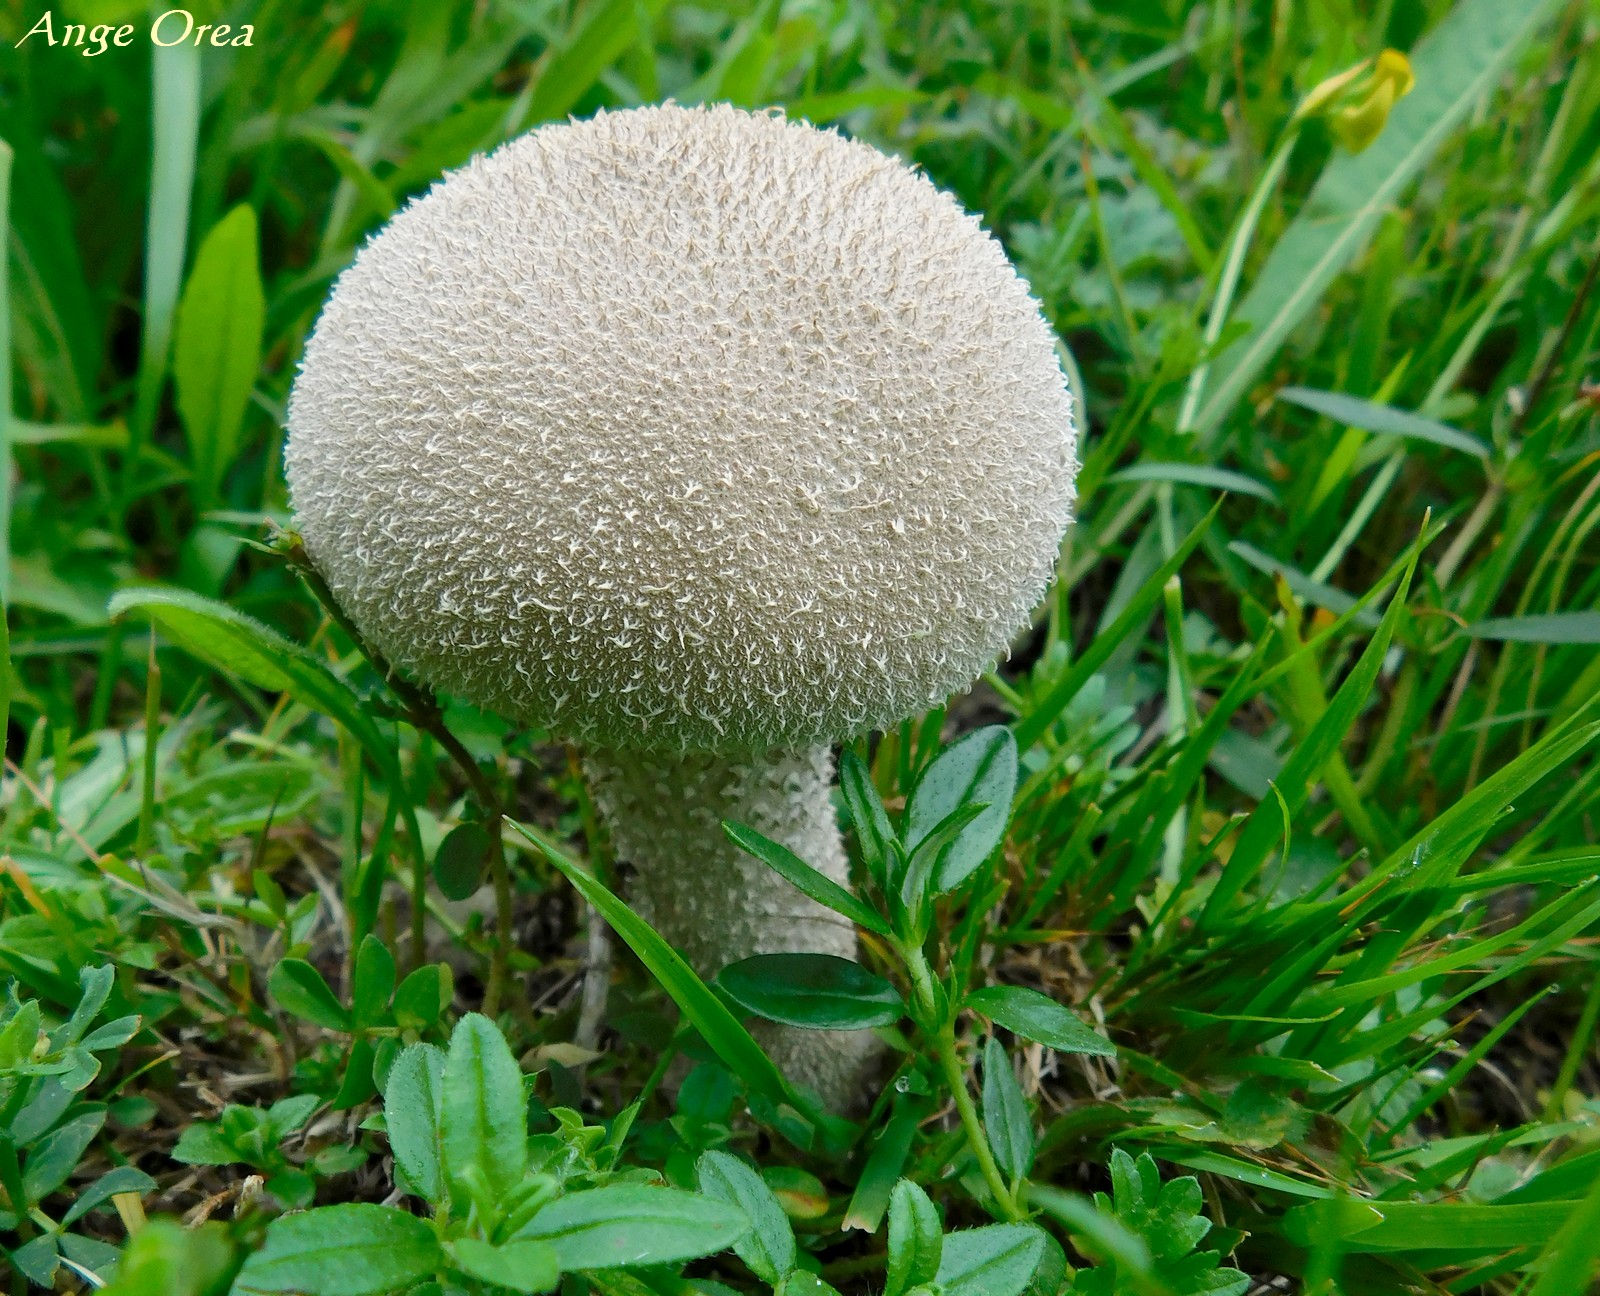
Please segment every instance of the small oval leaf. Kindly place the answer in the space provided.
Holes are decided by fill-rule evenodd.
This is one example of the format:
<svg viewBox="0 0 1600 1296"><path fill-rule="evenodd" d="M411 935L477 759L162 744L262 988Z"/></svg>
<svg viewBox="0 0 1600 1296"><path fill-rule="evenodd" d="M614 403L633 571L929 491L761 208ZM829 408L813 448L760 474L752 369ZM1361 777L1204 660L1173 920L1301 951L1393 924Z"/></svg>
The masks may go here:
<svg viewBox="0 0 1600 1296"><path fill-rule="evenodd" d="M470 898L483 884L487 872L491 844L489 833L481 823L468 821L460 824L446 835L439 845L433 864L433 878L441 894L451 901L463 901Z"/></svg>
<svg viewBox="0 0 1600 1296"><path fill-rule="evenodd" d="M554 1247L562 1271L579 1271L677 1262L711 1254L728 1248L749 1231L750 1223L739 1209L702 1195L677 1189L636 1184L615 1184L565 1195L539 1211L532 1221L517 1231L516 1237L546 1240Z"/></svg>
<svg viewBox="0 0 1600 1296"><path fill-rule="evenodd" d="M269 976L268 988L271 995L286 1012L330 1030L347 1031L352 1027L350 1013L339 1001L320 973L309 963L302 959L285 958L276 965Z"/></svg>
<svg viewBox="0 0 1600 1296"><path fill-rule="evenodd" d="M1064 1052L1109 1056L1114 1055L1115 1049L1110 1042L1087 1026L1072 1012L1040 992L1020 987L1006 986L990 986L972 992L965 1001L967 1007L1025 1038Z"/></svg>
<svg viewBox="0 0 1600 1296"><path fill-rule="evenodd" d="M989 807L970 822L945 852L934 880L934 890L945 893L960 884L985 861L1003 839L1017 783L1017 742L1006 726L989 726L970 733L941 753L920 776L908 800L904 835L906 851L913 853L924 838L964 805L983 803Z"/></svg>
<svg viewBox="0 0 1600 1296"><path fill-rule="evenodd" d="M924 1190L909 1179L899 1179L891 1192L888 1215L887 1276L884 1296L900 1296L909 1289L932 1282L939 1269L942 1256L942 1225L936 1208Z"/></svg>
<svg viewBox="0 0 1600 1296"><path fill-rule="evenodd" d="M945 1296L1021 1296L1045 1252L1046 1233L1033 1224L1001 1224L956 1232L944 1238L943 1253L936 1279Z"/></svg>
<svg viewBox="0 0 1600 1296"><path fill-rule="evenodd" d="M490 1019L478 1013L468 1013L453 1030L441 1079L441 1140L448 1176L471 1185L474 1169L485 1185L503 1200L522 1180L527 1159L527 1104L521 1070L503 1035Z"/></svg>
<svg viewBox="0 0 1600 1296"><path fill-rule="evenodd" d="M401 1028L420 1029L430 1026L437 1021L452 1002L454 993L453 975L448 964L438 963L417 968L402 981L394 996L393 1005L396 1022Z"/></svg>
<svg viewBox="0 0 1600 1296"><path fill-rule="evenodd" d="M386 1010L395 987L396 965L393 956L381 939L369 932L363 939L358 949L352 980L353 1018L358 1025L369 1026L379 1022Z"/></svg>
<svg viewBox="0 0 1600 1296"><path fill-rule="evenodd" d="M697 1181L703 1194L740 1209L750 1222L751 1231L733 1244L736 1254L764 1281L776 1287L796 1266L797 1250L793 1229L778 1199L758 1174L742 1161L726 1152L708 1150L697 1162Z"/></svg>
<svg viewBox="0 0 1600 1296"><path fill-rule="evenodd" d="M401 1210L368 1203L346 1203L283 1216L269 1224L263 1248L249 1257L232 1289L240 1294L317 1292L318 1296L375 1296L412 1285L432 1275L443 1259L431 1224Z"/></svg>
<svg viewBox="0 0 1600 1296"><path fill-rule="evenodd" d="M1012 1179L1020 1178L1031 1171L1035 1149L1035 1136L1026 1102L1005 1049L992 1035L985 1045L982 1092L984 1127L998 1166Z"/></svg>
<svg viewBox="0 0 1600 1296"><path fill-rule="evenodd" d="M742 960L723 969L716 981L738 1005L763 1018L798 1027L837 1030L858 1029L892 1024L905 1014L905 1005L891 984L851 960L820 954L769 954Z"/></svg>

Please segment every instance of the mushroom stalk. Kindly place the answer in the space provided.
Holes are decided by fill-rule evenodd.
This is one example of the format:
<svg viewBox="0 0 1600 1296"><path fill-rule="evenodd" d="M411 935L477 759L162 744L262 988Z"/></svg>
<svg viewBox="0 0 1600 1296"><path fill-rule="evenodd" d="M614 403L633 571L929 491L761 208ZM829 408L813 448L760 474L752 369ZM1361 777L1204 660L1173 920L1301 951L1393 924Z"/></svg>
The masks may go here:
<svg viewBox="0 0 1600 1296"><path fill-rule="evenodd" d="M832 750L821 745L751 754L653 753L602 749L589 751L584 763L597 805L607 822L618 857L637 869L630 896L637 909L700 974L709 978L727 964L763 953L822 953L855 960L858 942L851 922L803 894L781 876L734 845L720 827L724 820L743 824L786 847L839 885L849 887L847 860L829 792L833 771ZM875 1048L870 1031L830 1032L766 1025L755 1032L781 1069L840 1110L858 1101Z"/></svg>

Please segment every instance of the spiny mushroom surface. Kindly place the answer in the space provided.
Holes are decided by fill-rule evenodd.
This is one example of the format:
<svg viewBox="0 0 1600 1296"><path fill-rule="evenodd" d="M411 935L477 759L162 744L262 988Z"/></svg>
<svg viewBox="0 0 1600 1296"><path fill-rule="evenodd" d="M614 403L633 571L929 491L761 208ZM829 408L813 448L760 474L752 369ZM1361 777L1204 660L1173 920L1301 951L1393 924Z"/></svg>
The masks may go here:
<svg viewBox="0 0 1600 1296"><path fill-rule="evenodd" d="M718 822L745 821L846 883L845 857L828 797L832 742L896 722L966 686L1004 650L1044 590L1069 516L1076 467L1070 401L1048 325L996 241L921 174L865 145L775 115L666 105L538 129L453 173L394 218L340 279L313 334L290 402L287 468L296 519L313 560L356 626L392 661L438 688L589 745L587 767L622 854L639 867L639 907L706 973L751 954L800 950L852 955L853 929L730 845ZM777 1030L766 1036L779 1062L838 1106L860 1098L866 1039Z"/></svg>
<svg viewBox="0 0 1600 1296"><path fill-rule="evenodd" d="M290 406L288 472L299 527L337 598L388 658L448 691L579 740L633 748L749 750L832 740L896 722L964 687L1002 652L1044 590L1067 519L1074 471L1069 399L1046 323L997 242L925 177L869 147L777 116L662 106L535 130L455 173L393 219L341 278L310 341Z"/></svg>

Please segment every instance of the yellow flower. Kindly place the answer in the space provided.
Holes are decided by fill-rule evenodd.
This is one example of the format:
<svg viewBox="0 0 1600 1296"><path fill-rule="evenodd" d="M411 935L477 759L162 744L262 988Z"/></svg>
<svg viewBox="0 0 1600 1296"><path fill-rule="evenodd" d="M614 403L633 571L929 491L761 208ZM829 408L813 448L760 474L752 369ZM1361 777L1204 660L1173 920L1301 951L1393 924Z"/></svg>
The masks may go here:
<svg viewBox="0 0 1600 1296"><path fill-rule="evenodd" d="M1415 78L1408 60L1400 51L1385 49L1374 59L1366 60L1319 83L1304 99L1294 115L1297 121L1316 116L1325 117L1339 142L1352 153L1359 153L1371 144L1381 132L1394 105L1414 88Z"/></svg>

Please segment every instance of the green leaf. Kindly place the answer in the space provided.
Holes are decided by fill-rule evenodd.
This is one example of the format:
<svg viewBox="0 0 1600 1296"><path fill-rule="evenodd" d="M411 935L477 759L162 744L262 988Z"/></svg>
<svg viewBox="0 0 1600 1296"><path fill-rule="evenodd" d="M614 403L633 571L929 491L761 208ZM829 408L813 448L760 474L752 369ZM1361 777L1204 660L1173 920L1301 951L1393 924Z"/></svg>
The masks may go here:
<svg viewBox="0 0 1600 1296"><path fill-rule="evenodd" d="M307 1125L322 1100L315 1094L300 1094L279 1100L268 1108L265 1115L267 1136L272 1143L277 1144Z"/></svg>
<svg viewBox="0 0 1600 1296"><path fill-rule="evenodd" d="M395 987L396 965L393 956L381 939L370 933L363 938L358 949L352 979L352 1013L356 1025L367 1026L378 1024L384 1015Z"/></svg>
<svg viewBox="0 0 1600 1296"><path fill-rule="evenodd" d="M938 892L951 891L975 871L1001 843L1009 820L1017 779L1017 741L1006 726L991 726L971 732L941 753L920 776L908 799L904 836L906 850L913 853L935 828L962 807L982 803L988 807L965 827L947 849L933 882Z"/></svg>
<svg viewBox="0 0 1600 1296"><path fill-rule="evenodd" d="M1073 1013L1044 994L1027 988L1008 986L989 986L971 992L964 1003L966 1007L1009 1029L1021 1037L1044 1044L1059 1051L1112 1057L1116 1051L1110 1042L1087 1026Z"/></svg>
<svg viewBox="0 0 1600 1296"><path fill-rule="evenodd" d="M212 228L198 250L177 312L173 369L179 411L188 437L196 497L204 508L219 498L221 481L238 454L242 424L259 367L265 316L265 302L258 264L257 221L252 207L241 203Z"/></svg>
<svg viewBox="0 0 1600 1296"><path fill-rule="evenodd" d="M1347 395L1291 386L1279 391L1277 398L1315 411L1338 423L1376 433L1394 435L1424 441L1465 452L1481 459L1489 458L1491 448L1480 440L1445 424L1410 412Z"/></svg>
<svg viewBox="0 0 1600 1296"><path fill-rule="evenodd" d="M109 610L113 618L135 613L152 621L170 641L215 668L262 689L288 693L293 699L337 721L360 743L372 761L394 785L403 781L392 745L371 720L355 693L309 652L256 621L219 602L180 590L138 588L121 591L110 600Z"/></svg>
<svg viewBox="0 0 1600 1296"><path fill-rule="evenodd" d="M992 1035L985 1045L983 1080L983 1123L997 1163L1010 1179L1022 1178L1031 1170L1035 1149L1035 1140L1031 1117L1006 1050Z"/></svg>
<svg viewBox="0 0 1600 1296"><path fill-rule="evenodd" d="M303 959L288 958L282 960L273 968L268 980L268 989L273 998L286 1012L329 1030L350 1031L352 1024L350 1013L340 1002L318 970Z"/></svg>
<svg viewBox="0 0 1600 1296"><path fill-rule="evenodd" d="M905 1004L893 986L852 960L830 955L787 953L755 956L729 965L718 974L717 983L738 1005L763 1018L798 1027L834 1030L860 1029L892 1024L906 1014Z"/></svg>
<svg viewBox="0 0 1600 1296"><path fill-rule="evenodd" d="M897 1102L894 1113L880 1134L859 1176L842 1225L844 1229L876 1233L892 1200L892 1193L905 1167L922 1113L902 1100Z"/></svg>
<svg viewBox="0 0 1600 1296"><path fill-rule="evenodd" d="M1117 1268L1142 1278L1150 1278L1151 1255L1144 1239L1109 1210L1098 1209L1094 1202L1078 1194L1031 1182L1027 1187L1027 1197L1030 1203L1056 1219L1071 1233L1092 1243L1094 1252L1115 1261ZM1144 1286L1156 1286L1151 1281Z"/></svg>
<svg viewBox="0 0 1600 1296"><path fill-rule="evenodd" d="M440 1267L443 1257L432 1227L425 1221L400 1210L367 1203L346 1203L283 1216L269 1224L263 1248L248 1258L232 1289L243 1296L258 1293L313 1293L317 1296L378 1296L424 1280Z"/></svg>
<svg viewBox="0 0 1600 1296"><path fill-rule="evenodd" d="M1293 593L1308 604L1325 609L1340 617L1350 614L1354 623L1371 629L1380 623L1377 615L1368 607L1358 607L1358 600L1349 593L1312 577L1295 566L1244 541L1235 540L1229 543L1228 550L1262 573L1276 580L1280 577Z"/></svg>
<svg viewBox="0 0 1600 1296"><path fill-rule="evenodd" d="M83 1040L92 1021L104 1008L115 982L115 969L109 965L81 968L79 975L81 991L80 998L69 1019L49 1034L52 1049L59 1050Z"/></svg>
<svg viewBox="0 0 1600 1296"><path fill-rule="evenodd" d="M128 1193L143 1195L158 1190L157 1181L130 1164L113 1168L79 1192L62 1219L63 1225L70 1225L117 1195Z"/></svg>
<svg viewBox="0 0 1600 1296"><path fill-rule="evenodd" d="M1219 425L1250 387L1296 326L1312 311L1332 281L1364 247L1383 214L1394 209L1399 195L1472 109L1496 86L1526 40L1554 9L1553 0L1508 4L1501 0L1461 0L1419 44L1411 57L1417 86L1394 106L1385 129L1373 145L1357 155L1336 151L1295 218L1271 252L1230 322L1247 324L1250 330L1216 359L1194 426L1203 434Z"/></svg>
<svg viewBox="0 0 1600 1296"><path fill-rule="evenodd" d="M640 19L659 7L660 0L652 0L643 8L633 0L603 0L580 10L572 25L553 49L554 57L535 85L524 124L533 124L567 116L601 76L603 72L637 40Z"/></svg>
<svg viewBox="0 0 1600 1296"><path fill-rule="evenodd" d="M332 1103L333 1110L345 1111L369 1101L377 1091L374 1076L376 1050L372 1037L363 1033L354 1037L343 1062L343 1077Z"/></svg>
<svg viewBox="0 0 1600 1296"><path fill-rule="evenodd" d="M445 1200L441 1121L442 1087L445 1053L433 1045L419 1044L404 1048L391 1069L384 1096L385 1125L394 1160L410 1189L437 1207Z"/></svg>
<svg viewBox="0 0 1600 1296"><path fill-rule="evenodd" d="M394 996L393 1009L397 1025L409 1029L423 1029L436 1023L452 1002L454 993L453 974L447 963L423 965L410 973L401 983Z"/></svg>
<svg viewBox="0 0 1600 1296"><path fill-rule="evenodd" d="M1045 1234L1036 1226L1029 1224L1000 1224L952 1233L944 1239L942 1256L935 1280L946 1296L1019 1296L1025 1290L1045 1252Z"/></svg>
<svg viewBox="0 0 1600 1296"><path fill-rule="evenodd" d="M901 1296L907 1289L932 1282L939 1271L943 1250L942 1224L936 1208L924 1190L909 1179L899 1179L890 1196L887 1244L887 1275L884 1296Z"/></svg>
<svg viewBox="0 0 1600 1296"><path fill-rule="evenodd" d="M543 836L519 822L507 820L560 871L630 947L722 1061L753 1090L776 1102L790 1102L815 1121L825 1118L820 1108L796 1093L762 1049L716 995L711 992L675 950L599 881Z"/></svg>
<svg viewBox="0 0 1600 1296"><path fill-rule="evenodd" d="M845 748L839 761L839 784L869 876L882 887L887 874L887 862L897 850L895 833L881 799L866 767L853 750Z"/></svg>
<svg viewBox="0 0 1600 1296"><path fill-rule="evenodd" d="M58 1239L56 1234L46 1233L27 1242L10 1252L7 1258L12 1268L34 1284L47 1290L54 1290L55 1278L59 1263Z"/></svg>
<svg viewBox="0 0 1600 1296"><path fill-rule="evenodd" d="M772 869L802 892L824 906L848 918L857 925L883 936L890 935L890 927L880 916L849 891L820 872L786 847L743 825L723 821L722 829L734 844Z"/></svg>
<svg viewBox="0 0 1600 1296"><path fill-rule="evenodd" d="M827 1188L818 1177L798 1167L779 1165L773 1165L761 1169L761 1177L789 1219L808 1222L821 1219L829 1213L830 1199Z"/></svg>
<svg viewBox="0 0 1600 1296"><path fill-rule="evenodd" d="M562 1271L580 1271L678 1262L723 1251L748 1232L751 1226L741 1210L705 1196L677 1189L636 1184L615 1184L565 1195L539 1211L532 1221L517 1231L517 1237L546 1240L554 1247Z"/></svg>
<svg viewBox="0 0 1600 1296"><path fill-rule="evenodd" d="M740 1209L750 1223L750 1232L733 1244L736 1254L764 1281L775 1286L796 1267L797 1251L793 1228L781 1204L759 1174L735 1156L721 1151L707 1151L697 1162L697 1181L702 1194Z"/></svg>
<svg viewBox="0 0 1600 1296"><path fill-rule="evenodd" d="M147 440L155 422L168 363L173 317L179 295L188 237L189 212L192 204L201 107L201 51L196 45L184 41L158 46L152 51L153 93L151 117L153 133L149 197L145 223L144 290L140 356L133 420L136 442Z"/></svg>
<svg viewBox="0 0 1600 1296"><path fill-rule="evenodd" d="M1375 1201L1339 1197L1294 1208L1284 1215L1283 1233L1296 1243L1314 1245L1336 1239L1341 1250L1357 1253L1421 1250L1447 1250L1459 1253L1480 1254L1547 1244L1571 1215L1576 1205L1573 1201L1500 1204L1479 1204L1467 1201L1435 1202Z"/></svg>
<svg viewBox="0 0 1600 1296"><path fill-rule="evenodd" d="M36 1144L29 1154L23 1169L22 1182L28 1204L37 1203L64 1183L74 1170L104 1124L105 1110L96 1106L84 1111L59 1125Z"/></svg>
<svg viewBox="0 0 1600 1296"><path fill-rule="evenodd" d="M63 1257L74 1262L78 1272L86 1269L97 1276L111 1273L120 1257L120 1249L108 1243L76 1233L64 1232L57 1239Z"/></svg>
<svg viewBox="0 0 1600 1296"><path fill-rule="evenodd" d="M88 1033L81 1042L81 1048L91 1051L103 1051L118 1048L132 1038L139 1031L141 1018L137 1015L128 1015L104 1024Z"/></svg>
<svg viewBox="0 0 1600 1296"><path fill-rule="evenodd" d="M521 1069L499 1029L484 1015L470 1012L455 1025L441 1079L441 1126L445 1169L451 1181L465 1184L470 1194L474 1169L495 1196L504 1198L520 1183L527 1167L527 1105Z"/></svg>
<svg viewBox="0 0 1600 1296"><path fill-rule="evenodd" d="M1487 619L1467 625L1465 633L1474 638L1500 641L1547 644L1600 644L1600 612L1574 611Z"/></svg>
<svg viewBox="0 0 1600 1296"><path fill-rule="evenodd" d="M241 1161L241 1156L230 1140L225 1137L216 1123L197 1121L184 1128L170 1155L181 1164L202 1165L229 1165Z"/></svg>
<svg viewBox="0 0 1600 1296"><path fill-rule="evenodd" d="M553 1290L560 1281L561 1271L554 1248L544 1241L518 1240L496 1245L469 1236L451 1243L450 1251L457 1268L474 1278L521 1293L538 1293Z"/></svg>
<svg viewBox="0 0 1600 1296"><path fill-rule="evenodd" d="M1141 462L1120 470L1107 477L1107 482L1167 482L1199 486L1219 491L1243 494L1274 503L1280 498L1272 488L1254 478L1232 471L1200 464L1149 462Z"/></svg>
<svg viewBox="0 0 1600 1296"><path fill-rule="evenodd" d="M21 1005L0 1033L0 1072L19 1067L30 1060L41 1029L41 1013L37 1000L28 1000Z"/></svg>
<svg viewBox="0 0 1600 1296"><path fill-rule="evenodd" d="M961 805L925 835L905 860L903 877L889 879L891 885L899 884L894 896L909 923L905 932L913 944L920 944L933 915L933 902L942 891L935 884L935 877L943 872L946 858L968 826L987 814L991 807L986 803Z"/></svg>
<svg viewBox="0 0 1600 1296"><path fill-rule="evenodd" d="M432 867L433 878L441 894L451 901L462 901L470 898L483 884L488 867L492 842L488 832L480 822L468 821L458 825L447 834L439 845Z"/></svg>

